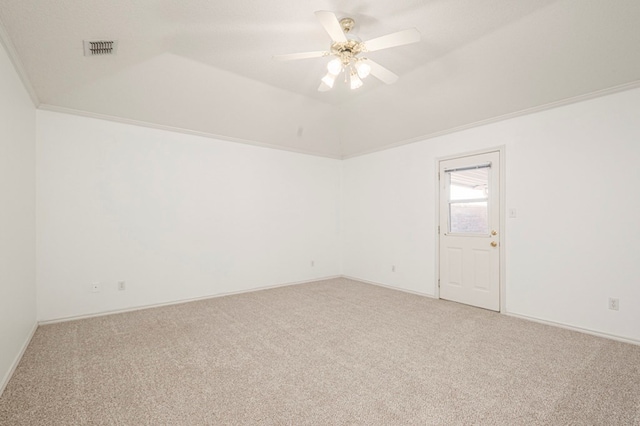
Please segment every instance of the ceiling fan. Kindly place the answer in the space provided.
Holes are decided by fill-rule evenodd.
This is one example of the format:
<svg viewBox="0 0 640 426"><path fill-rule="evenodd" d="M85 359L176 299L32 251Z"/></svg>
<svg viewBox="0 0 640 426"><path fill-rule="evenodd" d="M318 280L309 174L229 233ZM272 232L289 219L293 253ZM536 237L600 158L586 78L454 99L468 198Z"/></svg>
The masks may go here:
<svg viewBox="0 0 640 426"><path fill-rule="evenodd" d="M354 20L348 17L338 20L335 14L329 11L318 11L314 13L331 38L332 42L328 51L318 51L279 55L274 55L273 60L284 61L332 56L335 56L327 65L328 72L321 80L318 91L327 91L332 88L338 76L344 74L345 83L349 81L350 89L357 89L363 85L362 79L372 75L387 84L393 84L399 77L389 70L368 58L362 55L366 53L416 42L420 41L420 33L414 28L393 33L366 41L362 41L355 35L350 33L355 24Z"/></svg>

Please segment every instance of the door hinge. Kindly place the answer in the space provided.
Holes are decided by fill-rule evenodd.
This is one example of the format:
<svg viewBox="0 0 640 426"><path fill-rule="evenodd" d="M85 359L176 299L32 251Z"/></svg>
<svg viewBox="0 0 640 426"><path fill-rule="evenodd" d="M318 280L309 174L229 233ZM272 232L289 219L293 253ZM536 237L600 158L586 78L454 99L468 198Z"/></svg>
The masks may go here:
<svg viewBox="0 0 640 426"><path fill-rule="evenodd" d="M438 288L440 288L440 279L438 279Z"/></svg>
<svg viewBox="0 0 640 426"><path fill-rule="evenodd" d="M440 226L438 226L438 234L440 234Z"/></svg>

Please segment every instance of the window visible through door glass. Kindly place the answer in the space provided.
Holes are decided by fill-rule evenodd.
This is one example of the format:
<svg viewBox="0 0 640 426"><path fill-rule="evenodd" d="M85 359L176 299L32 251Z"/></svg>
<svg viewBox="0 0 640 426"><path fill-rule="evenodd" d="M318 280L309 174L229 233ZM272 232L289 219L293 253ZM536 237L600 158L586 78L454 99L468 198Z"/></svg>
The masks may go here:
<svg viewBox="0 0 640 426"><path fill-rule="evenodd" d="M449 233L477 234L489 234L488 223L488 189L490 166L488 165L483 167L470 169L447 171L449 190Z"/></svg>

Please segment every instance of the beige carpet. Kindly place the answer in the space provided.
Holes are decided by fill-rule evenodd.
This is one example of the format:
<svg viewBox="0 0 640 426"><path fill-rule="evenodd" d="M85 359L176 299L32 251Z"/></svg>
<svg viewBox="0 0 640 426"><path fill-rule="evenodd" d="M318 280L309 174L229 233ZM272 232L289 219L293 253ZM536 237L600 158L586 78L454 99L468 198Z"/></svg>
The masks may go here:
<svg viewBox="0 0 640 426"><path fill-rule="evenodd" d="M323 425L367 424L392 425L526 425L541 424L640 425L640 347L551 327L453 303L412 295L344 279L335 279L313 283L40 327L0 401L0 425L206 425L210 424Z"/></svg>

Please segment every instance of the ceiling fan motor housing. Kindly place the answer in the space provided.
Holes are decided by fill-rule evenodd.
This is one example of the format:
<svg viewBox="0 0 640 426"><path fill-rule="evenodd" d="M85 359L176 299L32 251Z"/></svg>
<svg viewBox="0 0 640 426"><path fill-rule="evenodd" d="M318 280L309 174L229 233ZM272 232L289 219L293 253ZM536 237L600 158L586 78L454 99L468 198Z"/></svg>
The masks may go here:
<svg viewBox="0 0 640 426"><path fill-rule="evenodd" d="M364 51L364 47L363 43L357 40L349 40L345 42L336 42L332 43L331 48L331 53L335 55L340 56L346 54L352 56L354 56Z"/></svg>
<svg viewBox="0 0 640 426"><path fill-rule="evenodd" d="M331 54L338 56L345 65L348 65L357 55L365 50L364 45L358 37L350 32L355 25L355 21L351 18L346 17L341 19L339 22L347 40L343 42L341 41L332 43L330 48Z"/></svg>
<svg viewBox="0 0 640 426"><path fill-rule="evenodd" d="M355 22L352 18L344 17L346 18L342 18L339 22L342 29L345 34L350 32L349 31L355 26Z"/></svg>

